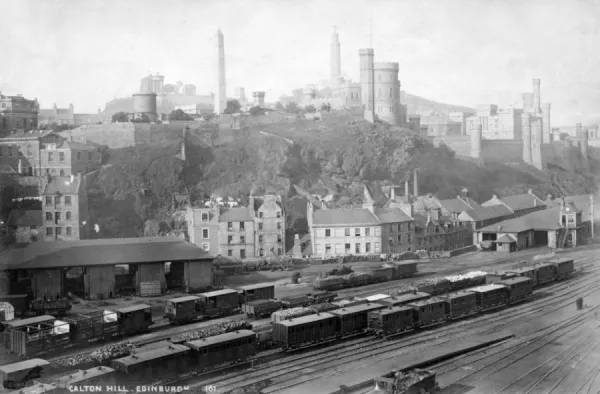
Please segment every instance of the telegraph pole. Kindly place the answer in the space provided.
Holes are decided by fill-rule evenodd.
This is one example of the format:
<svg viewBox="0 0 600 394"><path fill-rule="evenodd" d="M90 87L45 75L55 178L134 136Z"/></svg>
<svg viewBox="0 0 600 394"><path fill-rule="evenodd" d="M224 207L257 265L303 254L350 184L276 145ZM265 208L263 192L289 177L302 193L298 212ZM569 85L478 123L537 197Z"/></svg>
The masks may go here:
<svg viewBox="0 0 600 394"><path fill-rule="evenodd" d="M593 241L594 235L594 225L595 227L594 220L594 197L592 193L590 196L590 207L591 225L591 237Z"/></svg>

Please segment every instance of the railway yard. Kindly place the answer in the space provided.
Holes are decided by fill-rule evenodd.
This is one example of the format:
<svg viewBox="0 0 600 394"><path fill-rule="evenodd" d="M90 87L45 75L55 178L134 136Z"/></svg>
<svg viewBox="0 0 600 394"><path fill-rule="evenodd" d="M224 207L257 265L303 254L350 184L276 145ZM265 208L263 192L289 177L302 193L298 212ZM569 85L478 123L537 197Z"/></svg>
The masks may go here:
<svg viewBox="0 0 600 394"><path fill-rule="evenodd" d="M246 393L375 393L373 379L394 371L424 368L435 371L441 392L449 394L474 393L598 392L600 388L600 365L596 350L600 344L600 321L597 317L600 294L597 284L600 277L598 246L593 244L559 253L556 257L573 259L575 271L569 278L552 282L536 288L526 300L449 322L440 323L409 332L392 334L381 338L360 333L286 352L276 347L263 349L240 363L218 365L214 368L190 368L177 368L179 372L155 382L154 385L189 386L191 392L200 392L208 386L219 392ZM550 258L546 250L537 249L512 255L508 258L493 254L478 254L462 261L460 256L452 259L427 262L418 265L419 274L414 277L336 291L338 298L364 297L376 294L389 294L420 279L481 270L489 272L523 267L535 263L542 257ZM239 314L172 327L161 315L155 322L150 332L126 338L133 346L166 346L182 335L234 321L248 320L255 332L268 332L273 327L272 318L251 319ZM97 344L34 356L46 359L55 366L68 359L84 357L107 343ZM3 354L3 364L15 362L14 355ZM581 296L585 304L582 309L576 308L575 302ZM299 286L296 293L305 294L313 289ZM277 285L275 297L281 297ZM70 369L83 369L80 364Z"/></svg>

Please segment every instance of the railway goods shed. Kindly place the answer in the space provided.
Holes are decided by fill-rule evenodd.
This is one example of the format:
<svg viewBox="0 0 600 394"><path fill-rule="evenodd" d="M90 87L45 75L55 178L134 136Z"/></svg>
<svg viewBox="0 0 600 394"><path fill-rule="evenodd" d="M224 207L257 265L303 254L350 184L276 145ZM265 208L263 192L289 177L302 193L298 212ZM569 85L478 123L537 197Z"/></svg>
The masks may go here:
<svg viewBox="0 0 600 394"><path fill-rule="evenodd" d="M186 289L204 289L213 284L213 270L212 259L205 251L190 243L174 237L150 237L144 238L103 239L30 243L13 248L0 255L0 267L9 272L11 294L31 294L35 299L44 298L54 299L70 293L90 299L101 299L113 297L117 291L125 291L130 290L145 296L158 295L166 290L165 266L169 263L170 274L178 276Z"/></svg>

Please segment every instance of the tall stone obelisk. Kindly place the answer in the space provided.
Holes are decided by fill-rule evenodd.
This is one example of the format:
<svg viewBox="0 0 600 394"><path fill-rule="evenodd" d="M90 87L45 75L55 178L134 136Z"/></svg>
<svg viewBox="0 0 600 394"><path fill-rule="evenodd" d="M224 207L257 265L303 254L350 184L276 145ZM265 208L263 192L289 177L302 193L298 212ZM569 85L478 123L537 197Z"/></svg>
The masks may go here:
<svg viewBox="0 0 600 394"><path fill-rule="evenodd" d="M226 90L225 57L224 46L224 38L223 34L219 28L217 34L217 62L218 84L217 91L214 98L214 112L217 114L222 114L226 108L227 105Z"/></svg>

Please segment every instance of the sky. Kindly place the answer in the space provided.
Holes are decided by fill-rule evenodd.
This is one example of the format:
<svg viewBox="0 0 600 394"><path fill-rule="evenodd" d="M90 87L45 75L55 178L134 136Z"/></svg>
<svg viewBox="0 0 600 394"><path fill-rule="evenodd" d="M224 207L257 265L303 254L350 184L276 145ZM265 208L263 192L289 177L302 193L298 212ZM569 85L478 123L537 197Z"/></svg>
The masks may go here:
<svg viewBox="0 0 600 394"><path fill-rule="evenodd" d="M113 98L126 97L139 91L141 78L151 73L165 75L165 83L181 82L195 84L200 95L216 91L217 71L216 32L219 27L224 33L228 96L233 96L235 87L244 86L248 96L254 90L266 91L266 101L271 102L294 89L328 80L331 33L335 25L340 35L342 72L345 77L358 81L359 71L358 49L373 45L376 61L399 62L402 90L438 102L474 107L478 104L520 105L522 93L532 91L532 78L541 78L541 100L552 104L552 126L569 126L577 122L600 122L600 1L588 0L254 0L0 0L2 19L0 26L0 89L3 94L38 98L43 108L66 108L72 102L77 113L95 112Z"/></svg>

